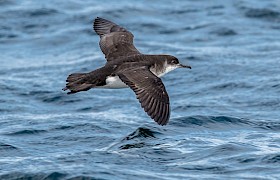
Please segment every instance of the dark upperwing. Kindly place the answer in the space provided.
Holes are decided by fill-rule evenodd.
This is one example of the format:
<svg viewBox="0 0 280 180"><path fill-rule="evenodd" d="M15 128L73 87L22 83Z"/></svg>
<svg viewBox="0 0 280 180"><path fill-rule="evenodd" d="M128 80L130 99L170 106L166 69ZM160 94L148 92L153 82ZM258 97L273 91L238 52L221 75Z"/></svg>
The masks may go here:
<svg viewBox="0 0 280 180"><path fill-rule="evenodd" d="M133 44L133 38L134 38L133 34L124 28L112 22L102 18L97 17L94 21L93 26L93 28L98 35L100 36L100 40L99 44L102 51L105 55L105 59L106 58L108 62L121 57L126 57L134 55L141 54L135 47Z"/></svg>

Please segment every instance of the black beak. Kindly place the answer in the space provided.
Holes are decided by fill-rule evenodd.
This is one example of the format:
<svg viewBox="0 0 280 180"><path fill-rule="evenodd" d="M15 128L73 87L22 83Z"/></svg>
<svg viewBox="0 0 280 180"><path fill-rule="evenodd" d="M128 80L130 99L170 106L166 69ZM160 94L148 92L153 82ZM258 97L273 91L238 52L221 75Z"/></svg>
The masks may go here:
<svg viewBox="0 0 280 180"><path fill-rule="evenodd" d="M179 67L183 68L187 68L191 69L191 66L179 64Z"/></svg>

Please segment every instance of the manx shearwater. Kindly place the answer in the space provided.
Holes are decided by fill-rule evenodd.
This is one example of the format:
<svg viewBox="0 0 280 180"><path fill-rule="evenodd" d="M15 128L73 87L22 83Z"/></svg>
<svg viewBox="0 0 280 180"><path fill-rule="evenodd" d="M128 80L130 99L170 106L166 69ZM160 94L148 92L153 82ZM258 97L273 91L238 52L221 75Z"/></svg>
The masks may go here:
<svg viewBox="0 0 280 180"><path fill-rule="evenodd" d="M133 34L124 28L108 20L97 17L94 21L93 28L100 37L100 41L99 44L102 51L105 55L107 62L104 66L88 73L74 73L69 75L66 81L67 82L66 87L62 90L70 90L69 94L76 93L82 91L86 91L92 88L123 88L130 87L135 93L145 111L156 122L160 125L165 125L168 123L170 115L170 108L169 97L162 81L160 77L169 72L177 68L192 68L189 66L180 64L178 59L176 57L169 55L148 55L140 53L133 44Z"/></svg>

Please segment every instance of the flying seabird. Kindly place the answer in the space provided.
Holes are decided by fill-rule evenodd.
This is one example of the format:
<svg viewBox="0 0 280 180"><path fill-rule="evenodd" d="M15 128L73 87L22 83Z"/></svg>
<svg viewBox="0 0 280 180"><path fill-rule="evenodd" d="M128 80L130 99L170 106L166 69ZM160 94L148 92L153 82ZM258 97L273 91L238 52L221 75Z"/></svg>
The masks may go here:
<svg viewBox="0 0 280 180"><path fill-rule="evenodd" d="M66 94L73 94L82 91L86 91L92 88L131 88L135 93L142 107L152 119L160 125L165 125L168 123L170 115L170 108L169 97L164 85L160 77L169 72L177 68L192 68L189 66L180 64L178 59L176 57L169 55L148 55L140 53L133 44L133 39L134 37L132 33L124 28L108 20L98 17L94 20L93 27L94 31L100 36L100 43L99 41L100 48L105 55L107 62L104 66L88 73L74 73L69 75L66 81L67 82L66 87L62 90L71 90Z"/></svg>

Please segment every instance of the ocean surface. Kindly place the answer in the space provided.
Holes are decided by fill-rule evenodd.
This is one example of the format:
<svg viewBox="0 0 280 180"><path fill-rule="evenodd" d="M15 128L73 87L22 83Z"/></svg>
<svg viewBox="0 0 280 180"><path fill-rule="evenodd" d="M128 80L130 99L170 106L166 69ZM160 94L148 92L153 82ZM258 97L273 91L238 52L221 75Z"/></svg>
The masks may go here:
<svg viewBox="0 0 280 180"><path fill-rule="evenodd" d="M182 179L280 179L280 0L274 0L225 0L207 1L197 0L175 1L132 1L128 0L120 1L103 0L35 1L0 0L0 180L24 180L43 179L48 180L81 179L158 179L171 180ZM160 126L148 117L140 106L132 90L128 89L111 90L107 89L95 89L71 95L61 90L65 85L66 76L74 72L89 72L105 64L104 56L98 46L99 38L92 29L92 21L98 16L108 19L125 27L135 35L134 43L140 52L148 54L170 54L176 56L182 63L191 65L192 69L178 69L166 75L162 78L170 97L172 113L168 126Z"/></svg>

